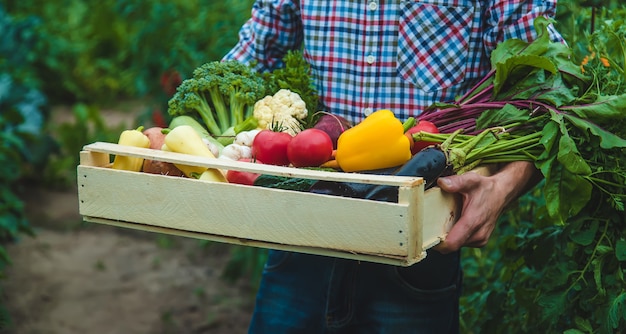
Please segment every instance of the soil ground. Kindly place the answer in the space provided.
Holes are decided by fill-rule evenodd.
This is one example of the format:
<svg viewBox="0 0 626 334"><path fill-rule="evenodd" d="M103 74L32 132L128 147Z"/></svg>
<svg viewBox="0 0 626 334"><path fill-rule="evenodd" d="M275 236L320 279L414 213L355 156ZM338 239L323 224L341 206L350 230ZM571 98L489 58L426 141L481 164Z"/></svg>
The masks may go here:
<svg viewBox="0 0 626 334"><path fill-rule="evenodd" d="M13 265L5 269L6 276L1 282L3 302L12 320L10 326L0 333L49 334L76 334L194 333L245 333L254 303L254 289L245 278L237 282L226 282L221 276L229 255L230 246L216 243L203 243L199 240L125 229L98 224L84 223L78 213L78 202L76 189L57 191L31 185L23 187L21 196L25 202L27 216L36 233L34 237L23 236L18 242L5 246Z"/></svg>

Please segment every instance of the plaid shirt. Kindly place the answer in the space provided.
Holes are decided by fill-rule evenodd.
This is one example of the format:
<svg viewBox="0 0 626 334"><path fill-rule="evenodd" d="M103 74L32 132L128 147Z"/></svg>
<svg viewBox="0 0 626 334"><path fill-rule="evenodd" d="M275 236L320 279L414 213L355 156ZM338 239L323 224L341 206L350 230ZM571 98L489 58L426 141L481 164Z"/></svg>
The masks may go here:
<svg viewBox="0 0 626 334"><path fill-rule="evenodd" d="M511 38L530 40L534 37L533 20L539 16L554 17L557 0L351 0L257 0L252 9L252 17L241 29L239 43L224 57L245 62L258 61L258 70L269 70L282 66L281 59L288 50L304 47L304 56L310 64L324 110L343 116L354 122L359 122L373 111L380 109L390 109L401 119L416 115L436 101L450 101L468 89L490 69L489 55L498 42Z"/></svg>

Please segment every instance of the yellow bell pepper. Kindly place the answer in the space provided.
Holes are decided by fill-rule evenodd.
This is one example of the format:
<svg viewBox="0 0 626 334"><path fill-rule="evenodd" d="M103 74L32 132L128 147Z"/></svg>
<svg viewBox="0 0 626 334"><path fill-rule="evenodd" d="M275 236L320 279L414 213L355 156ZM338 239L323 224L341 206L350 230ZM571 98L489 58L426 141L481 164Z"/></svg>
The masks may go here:
<svg viewBox="0 0 626 334"><path fill-rule="evenodd" d="M164 144L161 150L163 150L210 158L216 158L204 142L196 130L192 126L186 125L180 125L169 131L166 135ZM191 177L195 175L201 175L203 180L207 180L219 182L227 182L225 176L220 170L204 167L175 164L186 176Z"/></svg>
<svg viewBox="0 0 626 334"><path fill-rule="evenodd" d="M408 137L404 135L403 123L389 110L384 109L374 112L358 124L342 133L338 139L336 154L336 160L340 168L346 172L355 172L400 166L411 159L410 142Z"/></svg>
<svg viewBox="0 0 626 334"><path fill-rule="evenodd" d="M143 132L143 126L138 127L140 128L130 130L126 130L121 133L118 142L119 145L145 148L149 148L150 144L150 140ZM113 169L133 171L138 172L142 170L144 158L140 158L118 155L116 155L112 166Z"/></svg>

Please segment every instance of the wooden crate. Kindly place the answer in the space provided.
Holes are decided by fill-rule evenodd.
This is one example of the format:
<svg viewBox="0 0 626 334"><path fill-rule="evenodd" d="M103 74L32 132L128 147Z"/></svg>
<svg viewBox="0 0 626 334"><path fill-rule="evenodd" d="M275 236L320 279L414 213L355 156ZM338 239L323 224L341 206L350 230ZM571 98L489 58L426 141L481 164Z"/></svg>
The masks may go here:
<svg viewBox="0 0 626 334"><path fill-rule="evenodd" d="M98 142L85 146L80 155L80 164L77 168L79 210L85 221L155 232L251 246L286 250L404 266L409 266L423 259L427 249L439 243L459 216L458 198L435 187L424 192L423 178L318 171L204 158L163 151L122 146L115 144ZM115 170L109 168L112 155L124 155L168 162L310 179L392 185L400 187L398 203L390 203L294 191L197 180L188 178Z"/></svg>

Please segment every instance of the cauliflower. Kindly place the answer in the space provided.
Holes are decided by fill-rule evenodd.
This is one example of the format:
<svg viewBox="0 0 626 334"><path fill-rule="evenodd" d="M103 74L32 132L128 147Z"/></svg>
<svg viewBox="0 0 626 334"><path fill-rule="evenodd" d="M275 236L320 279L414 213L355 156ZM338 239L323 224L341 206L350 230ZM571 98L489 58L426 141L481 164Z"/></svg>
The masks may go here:
<svg viewBox="0 0 626 334"><path fill-rule="evenodd" d="M301 131L301 120L303 120L309 115L305 104L300 95L287 89L281 89L272 96L268 95L255 103L253 114L258 121L258 127L261 129L269 129L278 127L282 128L282 131L287 132L293 135Z"/></svg>

